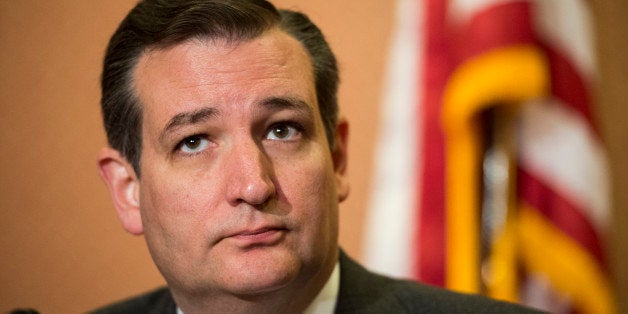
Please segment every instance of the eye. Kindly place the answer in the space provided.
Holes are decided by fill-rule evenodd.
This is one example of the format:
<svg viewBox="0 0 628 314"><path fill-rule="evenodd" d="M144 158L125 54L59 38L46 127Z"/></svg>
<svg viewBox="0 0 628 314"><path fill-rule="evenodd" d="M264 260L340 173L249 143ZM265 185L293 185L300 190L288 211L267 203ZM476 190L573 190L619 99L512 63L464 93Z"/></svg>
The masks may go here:
<svg viewBox="0 0 628 314"><path fill-rule="evenodd" d="M266 136L267 139L274 140L279 140L279 141L292 139L300 134L300 130L295 127L288 124L276 124L271 127Z"/></svg>
<svg viewBox="0 0 628 314"><path fill-rule="evenodd" d="M191 154L200 152L206 149L209 144L209 140L201 135L195 135L186 138L179 143L178 149L185 153Z"/></svg>

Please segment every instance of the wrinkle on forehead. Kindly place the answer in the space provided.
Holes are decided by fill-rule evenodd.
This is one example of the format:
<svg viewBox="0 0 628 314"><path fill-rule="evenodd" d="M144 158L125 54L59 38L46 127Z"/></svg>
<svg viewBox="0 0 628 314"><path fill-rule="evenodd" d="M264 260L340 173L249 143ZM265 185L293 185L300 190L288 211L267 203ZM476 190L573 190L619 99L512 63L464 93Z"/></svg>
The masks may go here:
<svg viewBox="0 0 628 314"><path fill-rule="evenodd" d="M307 53L300 43L290 35L278 29L273 29L254 39L241 42L231 42L219 39L192 39L177 45L168 48L148 51L142 55L134 72L134 82L140 93L145 86L155 84L160 78L165 79L167 84L181 88L194 88L206 85L226 84L236 76L239 81L244 80L253 81L257 79L277 77L282 74L288 75L288 71L279 71L283 68L293 66L303 72L307 71L311 73L290 73L289 75L313 76L311 61ZM178 65L167 67L159 67L158 64L171 62L176 61ZM301 62L308 63L306 67L296 67ZM141 100L150 95L140 95ZM198 49L200 44L205 49ZM251 50L256 52L251 56ZM212 72L211 76L204 75ZM294 77L285 77L286 80ZM242 64L248 65L243 68Z"/></svg>
<svg viewBox="0 0 628 314"><path fill-rule="evenodd" d="M241 41L232 41L220 38L192 38L174 46L147 50L140 58L136 71L141 71L150 64L172 58L185 62L190 66L194 65L198 66L202 64L205 69L226 73L236 73L264 67L286 67L292 59L289 52L296 52L306 58L302 59L310 62L309 56L301 44L292 36L279 29L274 28L255 38ZM238 49L251 44L259 58L255 60L250 60L251 56L246 53L247 49ZM240 66L245 60L253 61L250 68L244 68ZM216 59L203 61L208 54L214 55ZM196 49L199 45L207 48L201 51ZM292 45L291 41L295 42L299 45ZM272 36L278 33L282 36Z"/></svg>
<svg viewBox="0 0 628 314"><path fill-rule="evenodd" d="M191 93L196 93L207 88L221 88L228 89L237 82L249 82L252 89L256 87L258 80L268 79L293 80L297 77L310 77L313 84L313 70L310 57L300 42L290 35L279 29L271 29L259 37L249 40L238 42L232 42L222 39L191 39L180 44L167 48L148 51L140 59L134 73L134 82L137 89L139 98L147 101L142 103L157 103L160 96L154 93L142 95L142 91L151 90L146 86L154 86L159 84L162 91L173 88L187 90ZM161 63L170 63L174 60L178 65L166 67L159 67ZM292 71L284 71L291 66ZM250 51L256 52L251 55ZM206 75L211 72L211 76Z"/></svg>

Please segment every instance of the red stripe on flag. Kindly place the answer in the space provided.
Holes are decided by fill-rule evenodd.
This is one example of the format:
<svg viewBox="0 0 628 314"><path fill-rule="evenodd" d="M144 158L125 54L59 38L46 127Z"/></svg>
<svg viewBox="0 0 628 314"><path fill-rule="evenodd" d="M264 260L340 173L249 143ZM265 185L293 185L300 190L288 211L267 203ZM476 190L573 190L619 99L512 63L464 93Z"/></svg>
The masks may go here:
<svg viewBox="0 0 628 314"><path fill-rule="evenodd" d="M424 68L423 78L425 83L423 105L418 117L424 126L424 131L422 137L422 147L417 155L422 157L422 172L418 176L422 181L422 190L416 194L420 197L419 204L421 210L418 219L419 232L415 236L417 247L413 249L416 255L414 269L417 276L421 281L434 285L445 286L445 278L446 247L445 238L445 174L444 135L441 124L441 107L443 90L452 69L450 49L449 31L446 24L447 0L428 0L424 2L426 15L425 22L426 36Z"/></svg>
<svg viewBox="0 0 628 314"><path fill-rule="evenodd" d="M568 106L574 109L583 116L596 134L599 135L597 125L594 120L591 110L591 100L587 86L585 81L573 64L568 58L550 45L541 43L538 45L542 46L547 56L550 69L551 83L551 90L552 94L562 100Z"/></svg>
<svg viewBox="0 0 628 314"><path fill-rule="evenodd" d="M518 194L521 199L546 217L563 232L591 253L599 262L604 270L607 266L601 243L601 239L593 226L587 218L583 215L583 211L529 173L523 169L518 168L517 181Z"/></svg>
<svg viewBox="0 0 628 314"><path fill-rule="evenodd" d="M481 54L496 48L521 44L533 43L535 36L532 28L531 7L530 2L511 2L498 5L489 6L485 9L474 13L472 18L464 27L460 35L460 40L458 42L462 44L459 53L460 61L463 61L476 55Z"/></svg>

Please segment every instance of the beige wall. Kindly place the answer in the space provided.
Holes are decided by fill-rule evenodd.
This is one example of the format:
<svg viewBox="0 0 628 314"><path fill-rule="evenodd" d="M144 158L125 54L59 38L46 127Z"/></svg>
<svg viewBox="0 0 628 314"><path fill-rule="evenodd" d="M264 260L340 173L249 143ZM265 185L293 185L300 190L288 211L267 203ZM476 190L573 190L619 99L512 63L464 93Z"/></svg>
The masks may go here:
<svg viewBox="0 0 628 314"><path fill-rule="evenodd" d="M94 1L74 0L52 1L28 0L0 0L0 185L0 313L19 306L30 306L46 313L79 312L153 287L163 282L152 263L142 239L125 234L119 226L105 188L97 176L95 154L105 142L100 120L98 81L102 56L108 37L134 1ZM342 113L350 117L351 133L349 174L352 187L352 197L341 207L341 243L350 254L359 257L361 253L362 213L366 205L370 179L373 144L378 132L376 125L384 60L392 21L392 1L367 0L319 1L276 0L278 6L298 8L306 12L321 26L339 57L342 73L340 96ZM628 152L627 91L623 86L627 80L628 23L621 13L627 12L628 6L620 0L604 1L592 1L599 21L603 86L599 90L599 115L603 133L608 142L615 178L615 219L612 257L617 282L623 291L628 291L628 251L621 243L628 233ZM627 300L628 292L623 292L622 298Z"/></svg>
<svg viewBox="0 0 628 314"><path fill-rule="evenodd" d="M597 114L603 136L608 148L613 184L613 223L611 231L610 256L615 283L617 288L619 305L622 313L628 312L628 164L628 28L628 19L625 14L628 10L628 1L622 0L595 0L591 2L597 19L598 43L598 58L600 73L600 83L596 91L596 98L598 106Z"/></svg>

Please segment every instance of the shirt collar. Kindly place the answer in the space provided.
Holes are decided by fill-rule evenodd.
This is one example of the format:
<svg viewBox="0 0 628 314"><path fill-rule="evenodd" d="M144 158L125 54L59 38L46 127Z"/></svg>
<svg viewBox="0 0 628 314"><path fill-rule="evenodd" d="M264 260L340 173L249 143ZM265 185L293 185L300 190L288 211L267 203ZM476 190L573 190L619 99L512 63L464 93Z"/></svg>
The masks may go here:
<svg viewBox="0 0 628 314"><path fill-rule="evenodd" d="M340 282L340 270L339 263L337 262L332 273L330 277L323 288L307 309L304 312L304 314L314 314L333 313L337 302L337 298L339 290Z"/></svg>

